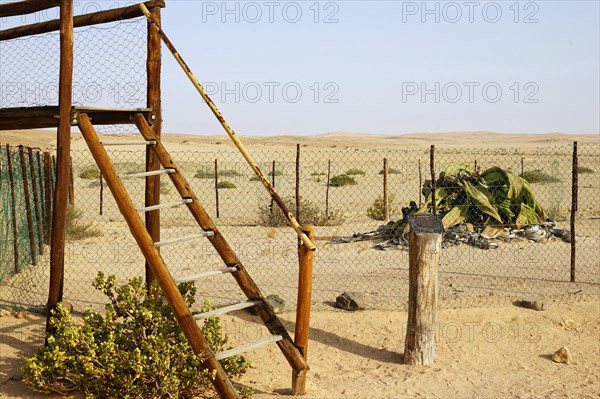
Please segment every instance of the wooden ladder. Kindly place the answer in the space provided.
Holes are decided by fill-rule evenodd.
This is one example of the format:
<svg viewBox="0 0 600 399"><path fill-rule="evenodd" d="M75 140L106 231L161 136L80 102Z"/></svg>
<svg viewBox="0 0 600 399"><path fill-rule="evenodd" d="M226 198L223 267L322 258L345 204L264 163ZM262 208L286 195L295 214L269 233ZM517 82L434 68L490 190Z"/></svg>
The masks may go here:
<svg viewBox="0 0 600 399"><path fill-rule="evenodd" d="M295 346L287 331L261 292L201 204L180 170L153 131L145 116L141 113L133 113L132 118L146 142L141 143L147 145L154 151L163 169L119 177L104 147L109 144L101 142L88 115L83 112L78 115L77 123L85 140L125 219L132 234L141 250L177 320L195 353L204 356L204 366L217 372L213 383L221 398L239 398L238 393L219 362L221 359L251 350L275 341L292 368L295 375L304 377L309 368L299 349ZM202 333L197 320L214 316L250 307L254 308L268 329L271 335L258 341L216 354L212 351ZM178 282L192 281L219 274L231 274L247 297L247 301L193 316L176 286ZM215 271L202 273L174 280L158 249L162 246L193 239L207 237L222 259L226 267ZM143 212L185 204L201 229L198 234L154 243L137 211ZM127 178L144 177L160 174L167 174L181 197L180 201L136 209L121 180Z"/></svg>

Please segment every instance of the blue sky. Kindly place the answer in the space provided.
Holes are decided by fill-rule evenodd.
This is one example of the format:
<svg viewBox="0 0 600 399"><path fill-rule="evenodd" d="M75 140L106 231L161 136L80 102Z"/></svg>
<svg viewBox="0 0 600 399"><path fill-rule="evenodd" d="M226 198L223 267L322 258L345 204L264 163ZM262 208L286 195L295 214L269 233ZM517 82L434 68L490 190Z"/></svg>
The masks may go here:
<svg viewBox="0 0 600 399"><path fill-rule="evenodd" d="M384 134L481 130L518 133L599 133L600 62L599 1L487 2L405 2L393 1L279 2L211 2L166 0L168 4L163 13L164 29L202 82L206 82L214 101L237 132L243 134L311 134L335 131L367 132ZM163 89L166 131L197 133L219 132L219 127L169 55L165 54Z"/></svg>
<svg viewBox="0 0 600 399"><path fill-rule="evenodd" d="M598 133L600 129L600 1L428 1L210 1L166 0L167 6L163 11L163 28L239 135L315 134L340 131L388 134L482 130L512 133ZM222 133L222 129L166 49L164 49L163 76L164 131L196 134ZM22 88L36 80L52 82L57 75L57 49L45 48L44 62L11 57L32 42L3 43L0 75L2 94L3 103L27 107L29 101L17 102L18 95L9 95L14 80L23 80ZM122 79L141 78L143 83L143 54L137 54L140 71L127 68L136 54L124 54L117 43L118 56L105 66ZM130 5L109 0L75 0L76 14ZM26 17L27 23L56 18L56 9ZM85 81L89 88L112 81L102 73L90 74L101 81ZM5 29L20 23L14 18L0 21ZM80 57L97 66L92 54L88 52ZM86 40L114 40L107 30L107 36ZM111 99L111 90L104 90L101 97Z"/></svg>

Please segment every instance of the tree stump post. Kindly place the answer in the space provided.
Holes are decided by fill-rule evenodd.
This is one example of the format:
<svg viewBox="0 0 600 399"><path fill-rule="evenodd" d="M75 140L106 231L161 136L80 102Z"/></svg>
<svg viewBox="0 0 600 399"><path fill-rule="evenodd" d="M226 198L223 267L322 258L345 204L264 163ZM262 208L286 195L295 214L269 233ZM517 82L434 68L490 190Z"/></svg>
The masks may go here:
<svg viewBox="0 0 600 399"><path fill-rule="evenodd" d="M411 365L431 365L435 359L435 338L437 319L438 282L438 265L444 229L440 219L434 214L418 213L410 216L409 221L410 230L409 237L409 299L408 316L404 355L404 363Z"/></svg>

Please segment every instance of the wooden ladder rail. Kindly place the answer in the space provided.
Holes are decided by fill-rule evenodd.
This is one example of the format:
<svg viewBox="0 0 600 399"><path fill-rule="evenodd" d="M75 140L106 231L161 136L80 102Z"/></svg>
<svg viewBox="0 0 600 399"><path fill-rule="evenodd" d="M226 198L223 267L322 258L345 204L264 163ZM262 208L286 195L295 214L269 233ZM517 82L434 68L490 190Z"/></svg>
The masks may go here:
<svg viewBox="0 0 600 399"><path fill-rule="evenodd" d="M198 324L192 315L177 287L164 261L156 248L143 222L139 216L123 184L117 175L106 151L102 145L90 120L86 114L81 114L78 125L85 140L118 206L126 221L131 232L158 281L160 287L187 339L196 354L203 356L205 368L217 371L212 383L223 399L239 399L238 393L233 385L202 334ZM146 122L147 128L152 130Z"/></svg>
<svg viewBox="0 0 600 399"><path fill-rule="evenodd" d="M134 121L145 140L156 140L156 145L150 146L165 169L173 169L177 171L168 175L182 198L191 198L193 202L186 204L200 227L205 231L213 231L214 235L207 238L213 246L227 266L239 268L237 272L232 273L238 284L249 300L260 300L266 305L255 308L271 334L280 335L284 338L276 343L295 373L300 376L305 375L309 368L307 363L302 354L294 344L286 329L266 301L263 295L240 261L203 207L180 170L156 136L145 118L142 114L135 114Z"/></svg>

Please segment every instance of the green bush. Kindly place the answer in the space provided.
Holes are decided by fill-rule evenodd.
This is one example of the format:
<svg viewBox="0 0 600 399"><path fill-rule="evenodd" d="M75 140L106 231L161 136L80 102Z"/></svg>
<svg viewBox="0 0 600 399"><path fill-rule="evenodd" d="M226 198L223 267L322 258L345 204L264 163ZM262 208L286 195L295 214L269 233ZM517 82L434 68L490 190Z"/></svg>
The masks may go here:
<svg viewBox="0 0 600 399"><path fill-rule="evenodd" d="M100 172L98 168L94 166L88 166L81 170L78 176L83 179L87 179L90 180L95 179L99 179L100 177Z"/></svg>
<svg viewBox="0 0 600 399"><path fill-rule="evenodd" d="M347 170L345 174L350 176L357 175L363 176L366 174L365 171L359 169L353 168L348 170Z"/></svg>
<svg viewBox="0 0 600 399"><path fill-rule="evenodd" d="M213 179L215 174L213 169L203 168L205 169L202 169L198 170L194 176L195 178L206 179ZM223 177L236 177L241 175L238 171L234 170L229 170L225 169L223 170L219 170L218 172L218 176Z"/></svg>
<svg viewBox="0 0 600 399"><path fill-rule="evenodd" d="M333 187L339 187L351 185L356 185L358 184L355 178L346 174L340 174L342 175L337 175L331 178L329 185Z"/></svg>
<svg viewBox="0 0 600 399"><path fill-rule="evenodd" d="M388 168L388 175L397 174L402 174L402 171L400 169L394 168ZM382 170L378 173L381 175L385 174L384 173L384 171Z"/></svg>
<svg viewBox="0 0 600 399"><path fill-rule="evenodd" d="M578 174L594 174L595 172L594 170L588 167L585 167L579 166L577 170L578 172Z"/></svg>
<svg viewBox="0 0 600 399"><path fill-rule="evenodd" d="M210 391L209 384L214 375L203 367L203 357L194 354L170 309L162 300L154 300L155 287L149 294L141 277L131 279L127 285L117 287L115 276L106 277L100 271L93 283L94 287L105 294L111 302L105 306L105 315L86 309L82 322L77 322L60 303L53 313L50 322L56 329L54 335L47 335L47 345L39 348L35 355L24 359L23 379L35 389L47 393L54 392L64 395L80 391L90 398L165 398L190 397ZM215 352L227 349L227 340L222 338L220 318L208 318L201 329ZM235 376L245 372L250 363L242 356L234 356L220 361L230 376ZM183 283L179 288L189 307L194 303L195 287L189 283ZM206 302L203 311L209 310L210 306Z"/></svg>
<svg viewBox="0 0 600 399"><path fill-rule="evenodd" d="M214 178L214 170L206 169L199 169L194 176L195 178L204 179L209 179Z"/></svg>
<svg viewBox="0 0 600 399"><path fill-rule="evenodd" d="M522 177L529 183L549 183L560 182L561 180L544 172L544 171L537 169L530 171L525 171Z"/></svg>
<svg viewBox="0 0 600 399"><path fill-rule="evenodd" d="M367 209L367 216L375 220L385 220L384 208L384 204L383 197L379 196L374 202L372 206ZM396 209L393 205L396 197L392 194L388 194L388 207L390 215L394 213Z"/></svg>
<svg viewBox="0 0 600 399"><path fill-rule="evenodd" d="M236 188L236 185L233 183L229 181L221 181L217 183L217 188L220 189L232 189Z"/></svg>
<svg viewBox="0 0 600 399"><path fill-rule="evenodd" d="M329 210L327 216L324 210L319 209L319 207L311 201L300 198L300 220L302 224L306 224L318 226L335 226L340 225L344 222L346 218L344 214L337 210ZM288 222L283 213L275 203L272 210L269 205L259 207L259 224L263 226L276 227L287 226ZM284 204L291 210L295 210L295 196L283 197Z"/></svg>

